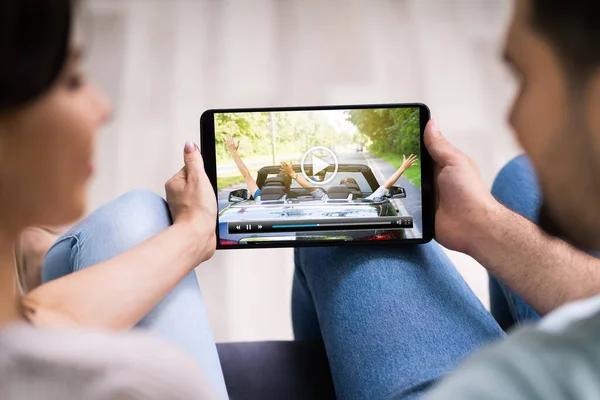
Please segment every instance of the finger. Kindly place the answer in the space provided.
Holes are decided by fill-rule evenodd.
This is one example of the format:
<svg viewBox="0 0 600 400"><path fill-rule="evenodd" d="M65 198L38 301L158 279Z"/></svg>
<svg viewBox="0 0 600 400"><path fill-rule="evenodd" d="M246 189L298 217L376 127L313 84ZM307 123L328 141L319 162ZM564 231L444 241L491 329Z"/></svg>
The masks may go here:
<svg viewBox="0 0 600 400"><path fill-rule="evenodd" d="M178 171L170 178L166 181L164 187L168 194L169 191L171 187L172 189L173 185L176 185L176 182L185 181L187 173L186 172L185 167L183 167Z"/></svg>
<svg viewBox="0 0 600 400"><path fill-rule="evenodd" d="M457 149L448 141L445 138L440 131L436 119L431 119L426 127L424 135L424 142L426 147L434 161L439 165L443 167L453 162L461 153L458 149Z"/></svg>
<svg viewBox="0 0 600 400"><path fill-rule="evenodd" d="M187 174L186 175L186 171L185 167L183 167L173 175L169 180L180 179L185 179Z"/></svg>
<svg viewBox="0 0 600 400"><path fill-rule="evenodd" d="M200 176L204 171L203 163L202 158L197 146L193 143L188 141L185 145L184 150L184 161L186 173L186 177L188 181L193 180L198 180Z"/></svg>

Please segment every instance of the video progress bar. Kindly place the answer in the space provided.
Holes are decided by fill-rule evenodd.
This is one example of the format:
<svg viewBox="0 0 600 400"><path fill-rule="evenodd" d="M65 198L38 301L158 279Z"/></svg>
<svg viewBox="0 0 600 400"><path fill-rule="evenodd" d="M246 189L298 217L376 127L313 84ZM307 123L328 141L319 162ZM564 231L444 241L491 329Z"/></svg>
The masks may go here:
<svg viewBox="0 0 600 400"><path fill-rule="evenodd" d="M290 232L342 231L385 230L410 229L413 228L413 217L397 217L355 218L334 218L326 219L292 220L250 221L228 222L228 234L257 233Z"/></svg>

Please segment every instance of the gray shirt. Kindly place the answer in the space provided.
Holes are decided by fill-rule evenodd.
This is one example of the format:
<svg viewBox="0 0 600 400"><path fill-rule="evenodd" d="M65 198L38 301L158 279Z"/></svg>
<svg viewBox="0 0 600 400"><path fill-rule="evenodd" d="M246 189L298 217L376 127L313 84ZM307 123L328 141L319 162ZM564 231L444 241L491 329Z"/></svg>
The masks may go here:
<svg viewBox="0 0 600 400"><path fill-rule="evenodd" d="M548 316L537 325L520 328L503 340L476 354L440 383L426 398L433 400L468 400L472 399L493 400L509 399L514 400L567 400L600 399L600 296L588 300L577 302L563 307Z"/></svg>
<svg viewBox="0 0 600 400"><path fill-rule="evenodd" d="M18 324L0 331L0 399L81 400L142 400L168 400L213 399L217 398L195 360L172 346L148 335L138 332L114 334L68 330L43 330L24 324Z"/></svg>

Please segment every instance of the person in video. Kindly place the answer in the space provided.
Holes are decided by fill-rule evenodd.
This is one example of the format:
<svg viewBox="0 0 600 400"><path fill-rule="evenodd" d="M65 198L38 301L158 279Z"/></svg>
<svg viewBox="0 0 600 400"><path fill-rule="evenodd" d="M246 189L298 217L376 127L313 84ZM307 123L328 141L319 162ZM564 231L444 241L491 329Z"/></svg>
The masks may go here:
<svg viewBox="0 0 600 400"><path fill-rule="evenodd" d="M381 198L389 194L389 190L400 178L407 169L415 165L417 161L417 157L412 154L407 159L403 154L403 162L398 170L382 185L373 193L366 197L366 199L371 200ZM298 184L312 193L314 198L322 198L327 195L324 189L316 187L310 183L302 176L295 172L292 164L284 161L281 161L281 170L284 172L294 180L298 182ZM341 180L338 184L343 185L354 185L358 188L358 182L353 178L349 177Z"/></svg>
<svg viewBox="0 0 600 400"><path fill-rule="evenodd" d="M417 164L418 159L416 155L411 154L407 159L403 154L403 161L400 167L390 178L374 192L370 195L365 198L371 200L382 198L387 195L389 195L389 191L396 182L401 178L405 171ZM350 184L358 186L358 182L353 178L349 177L344 179L340 181L340 185L345 185Z"/></svg>
<svg viewBox="0 0 600 400"><path fill-rule="evenodd" d="M226 136L226 145L233 159L247 186L249 191L254 199L259 199L262 190L257 185L256 181L248 169L239 155L238 151L240 143L239 141L236 143L231 136ZM281 182L284 194L289 193L292 181L293 180L297 180L301 185L309 190L309 192L314 198L319 199L323 198L326 193L323 189L314 187L310 185L302 178L293 173L293 167L291 175L284 165L288 165L282 161L281 166L281 171L276 177L277 181ZM301 184L300 178L306 184Z"/></svg>

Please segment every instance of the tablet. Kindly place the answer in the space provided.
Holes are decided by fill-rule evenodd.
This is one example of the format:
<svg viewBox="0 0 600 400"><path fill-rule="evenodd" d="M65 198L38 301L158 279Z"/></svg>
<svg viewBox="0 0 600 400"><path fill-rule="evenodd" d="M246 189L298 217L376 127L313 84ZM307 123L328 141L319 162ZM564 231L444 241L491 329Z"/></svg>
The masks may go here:
<svg viewBox="0 0 600 400"><path fill-rule="evenodd" d="M214 188L219 210L216 226L218 249L351 245L372 245L429 242L434 236L433 163L423 143L423 133L430 116L429 108L423 104L394 104L265 108L208 110L200 117L201 149L207 174Z"/></svg>

